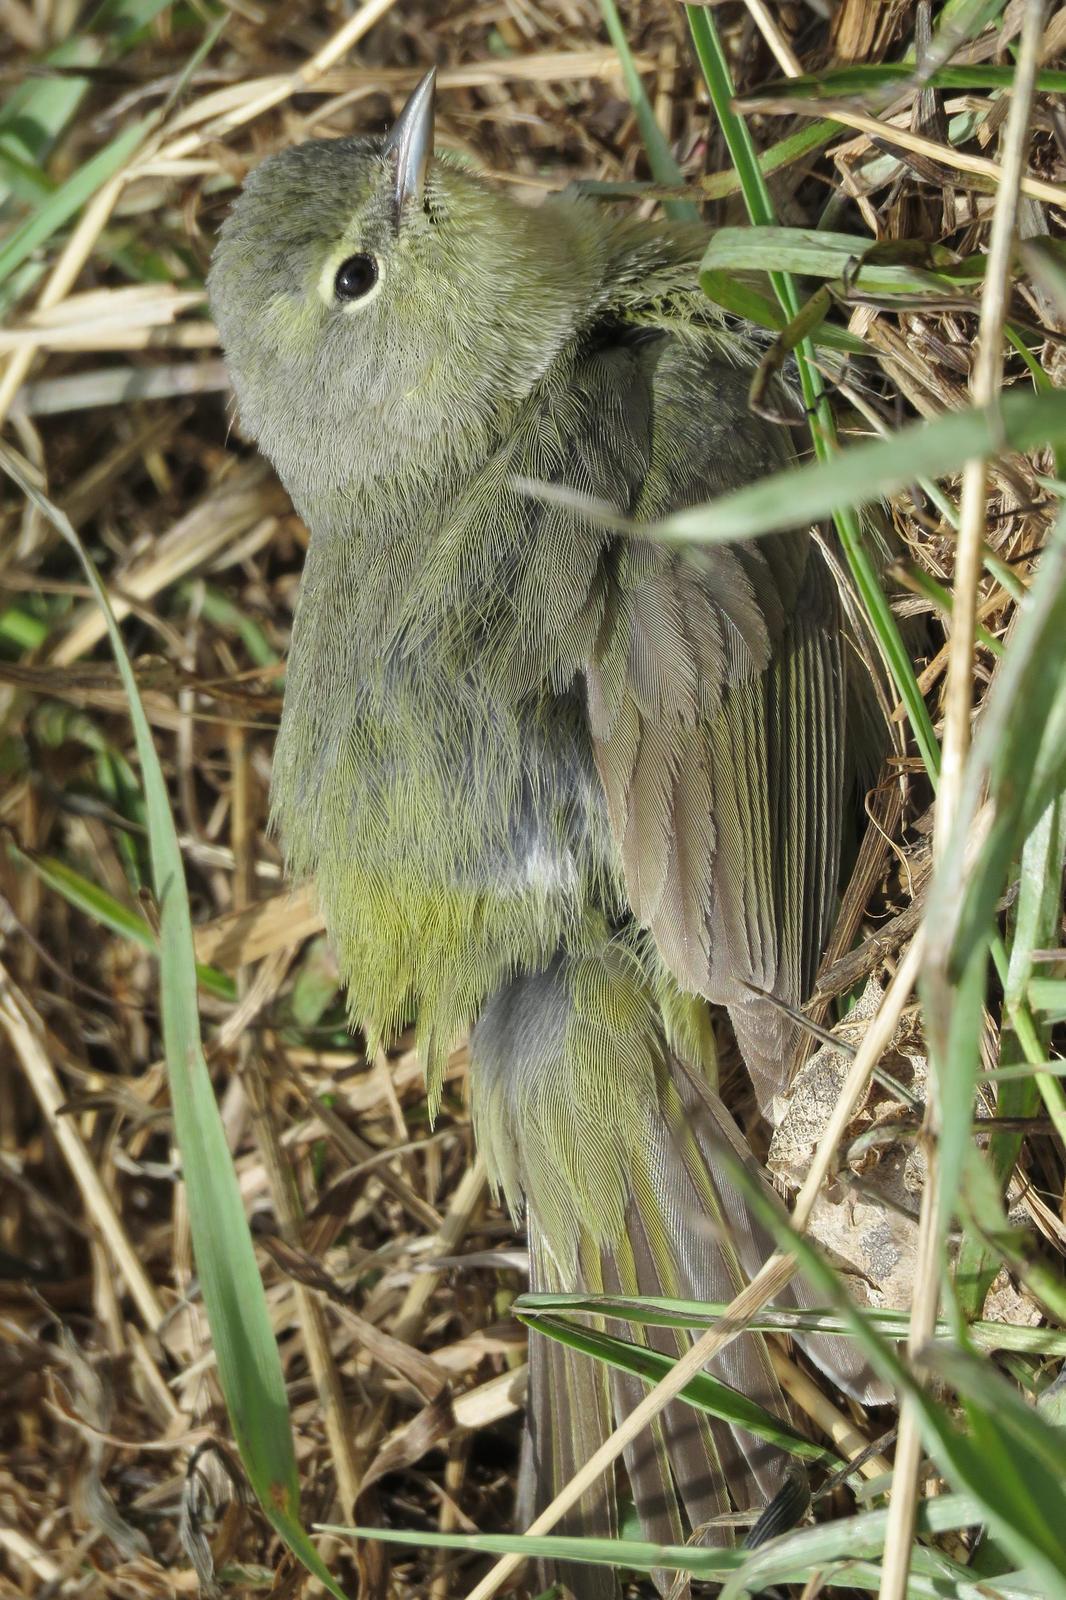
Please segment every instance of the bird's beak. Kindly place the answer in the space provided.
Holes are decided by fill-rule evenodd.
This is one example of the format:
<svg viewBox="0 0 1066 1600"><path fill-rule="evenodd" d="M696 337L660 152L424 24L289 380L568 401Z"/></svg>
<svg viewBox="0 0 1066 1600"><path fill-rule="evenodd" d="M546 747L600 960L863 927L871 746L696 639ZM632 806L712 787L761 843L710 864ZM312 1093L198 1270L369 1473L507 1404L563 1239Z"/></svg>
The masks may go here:
<svg viewBox="0 0 1066 1600"><path fill-rule="evenodd" d="M385 140L384 153L395 158L395 215L398 228L405 203L410 196L421 197L427 166L433 150L436 68L423 77L411 95Z"/></svg>

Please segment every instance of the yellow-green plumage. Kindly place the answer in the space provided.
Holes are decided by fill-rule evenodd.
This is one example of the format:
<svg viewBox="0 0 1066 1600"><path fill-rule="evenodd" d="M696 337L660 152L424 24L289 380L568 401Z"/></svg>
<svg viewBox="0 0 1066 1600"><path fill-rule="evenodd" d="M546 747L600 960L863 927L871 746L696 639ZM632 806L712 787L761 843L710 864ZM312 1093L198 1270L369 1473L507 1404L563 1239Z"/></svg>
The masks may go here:
<svg viewBox="0 0 1066 1600"><path fill-rule="evenodd" d="M764 1106L781 1086L793 1041L788 1023L753 988L799 1003L812 980L835 887L845 775L843 663L837 603L827 570L805 530L749 546L675 547L611 533L576 505L530 497L529 481L558 485L641 522L767 472L787 457L781 434L746 410L750 345L712 311L695 284L700 237L561 198L531 212L442 159L415 173L403 142L362 139L312 143L285 152L254 172L222 232L209 285L245 425L271 457L312 533L295 623L273 787L274 814L293 873L314 876L358 1021L382 1039L414 1020L435 1105L447 1051L473 1025L471 1082L476 1129L495 1181L528 1214L534 1283L730 1298L740 1273L704 1227L721 1203L753 1270L762 1249L736 1194L717 1195L714 1122L694 1099L682 1065L713 1078L705 999L727 1005ZM771 1490L781 1463L676 1404L628 1466L648 1538L676 1538L735 1498L743 1506ZM532 1406L542 1499L635 1400L633 1384L535 1340ZM721 1370L765 1403L781 1405L764 1346L751 1337L730 1347ZM371 256L378 277L356 300L341 298L339 266ZM577 1525L611 1524L611 1495L602 1494Z"/></svg>

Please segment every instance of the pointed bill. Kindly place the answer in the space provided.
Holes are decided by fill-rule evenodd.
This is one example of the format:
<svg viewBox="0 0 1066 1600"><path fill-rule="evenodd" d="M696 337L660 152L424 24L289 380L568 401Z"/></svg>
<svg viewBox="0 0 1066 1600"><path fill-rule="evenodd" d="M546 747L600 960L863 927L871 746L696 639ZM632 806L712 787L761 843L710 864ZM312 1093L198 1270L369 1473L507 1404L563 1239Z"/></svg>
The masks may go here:
<svg viewBox="0 0 1066 1600"><path fill-rule="evenodd" d="M384 148L385 154L394 156L396 161L395 190L396 217L398 225L406 201L411 196L420 197L426 172L433 148L436 68L423 77L413 92L386 138Z"/></svg>

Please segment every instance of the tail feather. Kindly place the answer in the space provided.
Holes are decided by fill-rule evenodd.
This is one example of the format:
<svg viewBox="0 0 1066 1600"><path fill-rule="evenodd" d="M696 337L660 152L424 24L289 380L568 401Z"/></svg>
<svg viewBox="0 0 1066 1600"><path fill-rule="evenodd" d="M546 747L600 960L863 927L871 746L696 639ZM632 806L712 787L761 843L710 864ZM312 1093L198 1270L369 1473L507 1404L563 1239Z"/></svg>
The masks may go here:
<svg viewBox="0 0 1066 1600"><path fill-rule="evenodd" d="M704 1301L730 1301L747 1282L754 1224L742 1197L720 1171L718 1130L693 1099L685 1072L671 1059L672 1077L663 1094L663 1113L647 1130L647 1147L654 1176L654 1217L664 1219L666 1235L658 1261L653 1257L636 1293L663 1296ZM738 1510L772 1497L780 1486L783 1461L780 1452L745 1431L722 1427L715 1430L718 1451L733 1456L725 1481L732 1486ZM764 1340L757 1335L744 1335L730 1343L710 1365L714 1375L783 1418L787 1411Z"/></svg>
<svg viewBox="0 0 1066 1600"><path fill-rule="evenodd" d="M609 1378L603 1367L552 1339L535 1337L530 1341L527 1421L530 1464L519 1507L521 1524L526 1526L556 1492L573 1477L611 1432L613 1414ZM595 1483L554 1529L560 1535L610 1537L617 1535L617 1507L612 1478L606 1476ZM617 1600L618 1587L615 1573L608 1567L571 1563L539 1563L543 1585L557 1583L581 1600ZM532 1225L530 1231L530 1275L533 1292L562 1292L563 1286Z"/></svg>
<svg viewBox="0 0 1066 1600"><path fill-rule="evenodd" d="M785 1457L766 1442L714 1419L682 1401L672 1401L623 1454L625 1473L642 1537L657 1544L683 1543L695 1533L700 1543L732 1544L731 1510L759 1509L782 1485ZM711 1231L700 1225L704 1214L698 1190L676 1152L669 1161L670 1133L663 1121L653 1131L647 1153L661 1143L664 1158L656 1185L634 1185L623 1238L590 1251L584 1239L578 1281L563 1277L540 1228L535 1204L528 1211L533 1289L718 1300L730 1298L740 1283ZM612 1369L606 1379L599 1364L534 1332L531 1347L529 1416L536 1481L535 1506L539 1511L648 1391L644 1381ZM711 1365L715 1375L783 1418L788 1413L762 1338L743 1334ZM607 1536L617 1530L619 1515L615 1483L604 1481L587 1494L559 1531ZM690 1332L607 1319L602 1325L611 1332L675 1358L692 1342ZM582 1600L597 1600L613 1591L592 1568L545 1569L545 1581L559 1580ZM672 1575L655 1573L660 1590L667 1593Z"/></svg>
<svg viewBox="0 0 1066 1600"><path fill-rule="evenodd" d="M609 938L586 956L560 956L540 975L515 978L487 1007L472 1036L472 1091L478 1137L490 1167L516 1209L525 1201L534 1289L727 1301L742 1287L752 1253L769 1249L754 1229L741 1196L718 1170L722 1135L668 1041L656 983L631 945ZM781 1485L786 1458L764 1442L675 1400L625 1452L624 1465L643 1537L658 1543L682 1542L697 1532L700 1542L733 1543L728 1512L759 1510ZM647 1392L643 1383L533 1335L529 1405L536 1505L542 1508ZM789 1414L762 1337L747 1333L731 1343L711 1365L717 1376L784 1420ZM610 1535L620 1524L614 1479L591 1490L562 1526L566 1532ZM691 1331L635 1327L612 1319L610 1330L675 1357L691 1346ZM577 1567L558 1574L583 1599L603 1594L602 1574Z"/></svg>
<svg viewBox="0 0 1066 1600"><path fill-rule="evenodd" d="M643 1539L660 1544L682 1544L696 1531L702 1543L733 1543L727 1518L732 1508L729 1487L745 1503L743 1485L751 1483L752 1467L738 1434L685 1403L675 1400L623 1451L626 1480ZM541 1509L648 1392L643 1380L613 1369L606 1374L599 1364L535 1332L530 1347L529 1422L535 1478L533 1510ZM528 1215L532 1288L552 1293L564 1289L624 1296L689 1293L686 1284L659 1271L640 1209L634 1204L627 1218L626 1236L614 1248L600 1247L593 1261L583 1249L581 1281L564 1283L531 1206ZM620 1517L617 1486L612 1478L601 1481L558 1526L561 1533L605 1536L616 1533ZM543 1581L557 1581L583 1600L607 1600L617 1594L614 1576L604 1568L544 1564ZM604 1319L605 1330L676 1358L690 1340L687 1333ZM674 1575L664 1570L652 1575L663 1594L670 1589ZM774 1391L771 1401L783 1411L782 1399L771 1374ZM749 1375L736 1371L726 1380L747 1383ZM750 1488L751 1502L761 1504L759 1489ZM777 1483L776 1471L770 1469L765 1486Z"/></svg>
<svg viewBox="0 0 1066 1600"><path fill-rule="evenodd" d="M744 1464L727 1429L715 1431L706 1415L677 1400L666 1407L648 1430L631 1444L624 1456L634 1506L646 1538L661 1543L684 1541L692 1531L730 1512L726 1483L742 1481ZM656 1260L641 1211L634 1204L627 1218L627 1236L619 1250L605 1252L603 1266L604 1291L626 1296L676 1292L672 1279L664 1279ZM684 1347L673 1330L613 1321L607 1323L608 1331L675 1359ZM627 1416L648 1393L644 1382L627 1374L616 1372L611 1375L616 1417Z"/></svg>

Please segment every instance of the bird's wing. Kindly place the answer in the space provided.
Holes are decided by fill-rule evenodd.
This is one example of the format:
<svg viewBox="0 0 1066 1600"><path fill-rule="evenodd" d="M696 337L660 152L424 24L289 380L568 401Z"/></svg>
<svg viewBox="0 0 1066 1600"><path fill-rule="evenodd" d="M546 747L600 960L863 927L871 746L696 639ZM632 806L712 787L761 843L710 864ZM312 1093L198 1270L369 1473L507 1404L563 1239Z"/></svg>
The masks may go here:
<svg viewBox="0 0 1066 1600"><path fill-rule="evenodd" d="M747 373L727 363L701 335L642 332L605 339L541 385L492 461L465 487L412 591L408 616L478 639L479 669L509 702L584 680L588 728L628 901L681 986L729 1007L762 1103L781 1088L795 1039L785 1016L751 992L753 988L798 1006L811 987L835 893L844 774L842 649L833 582L806 528L749 544L677 545L614 531L589 515L587 501L599 502L640 524L778 469L789 457L783 431L749 413Z"/></svg>
<svg viewBox="0 0 1066 1600"><path fill-rule="evenodd" d="M612 548L599 634L585 666L590 730L632 910L681 986L728 1006L763 1104L782 1088L794 1042L786 1016L751 991L764 991L797 1006L808 995L822 949L836 890L844 768L844 677L836 595L829 572L805 529L744 545L676 546L630 537ZM647 467L631 512L640 522L704 500L777 469L787 457L780 431L747 411L747 375L717 362L698 341L669 338L643 346L631 414L638 427L648 418Z"/></svg>

